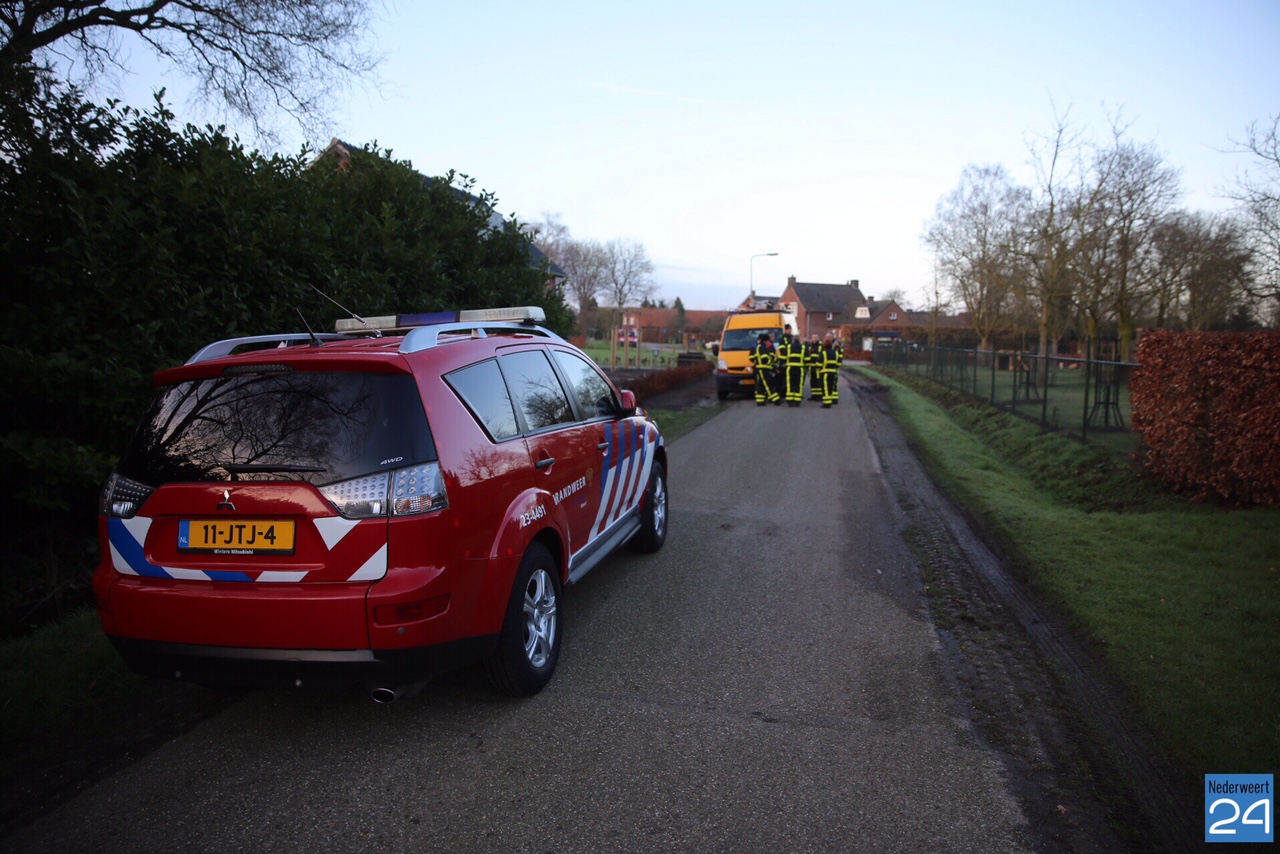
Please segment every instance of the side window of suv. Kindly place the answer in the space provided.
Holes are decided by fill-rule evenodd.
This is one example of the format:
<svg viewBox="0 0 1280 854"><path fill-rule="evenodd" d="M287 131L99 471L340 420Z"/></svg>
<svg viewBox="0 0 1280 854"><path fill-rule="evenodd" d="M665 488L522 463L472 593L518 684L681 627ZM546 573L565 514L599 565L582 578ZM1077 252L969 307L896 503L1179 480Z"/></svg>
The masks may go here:
<svg viewBox="0 0 1280 854"><path fill-rule="evenodd" d="M500 360L503 373L529 432L535 432L562 423L575 421L571 406L563 388L544 352L540 351L526 351L502 356Z"/></svg>
<svg viewBox="0 0 1280 854"><path fill-rule="evenodd" d="M513 405L501 372L496 362L491 359L453 372L445 377L447 381L483 426L495 442L511 438L519 434Z"/></svg>
<svg viewBox="0 0 1280 854"><path fill-rule="evenodd" d="M586 419L598 417L616 415L620 409L612 389L596 369L584 359L571 353L555 350L553 354L556 361L567 378L573 393Z"/></svg>

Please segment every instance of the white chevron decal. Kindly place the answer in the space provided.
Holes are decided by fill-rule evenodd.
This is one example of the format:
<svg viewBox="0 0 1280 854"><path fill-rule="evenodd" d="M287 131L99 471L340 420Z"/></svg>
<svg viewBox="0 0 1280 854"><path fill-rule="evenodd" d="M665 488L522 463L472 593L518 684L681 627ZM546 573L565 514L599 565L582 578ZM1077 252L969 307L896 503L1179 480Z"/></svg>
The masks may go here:
<svg viewBox="0 0 1280 854"><path fill-rule="evenodd" d="M350 520L335 516L314 519L314 524L329 550L333 549L347 534L359 524L359 520Z"/></svg>

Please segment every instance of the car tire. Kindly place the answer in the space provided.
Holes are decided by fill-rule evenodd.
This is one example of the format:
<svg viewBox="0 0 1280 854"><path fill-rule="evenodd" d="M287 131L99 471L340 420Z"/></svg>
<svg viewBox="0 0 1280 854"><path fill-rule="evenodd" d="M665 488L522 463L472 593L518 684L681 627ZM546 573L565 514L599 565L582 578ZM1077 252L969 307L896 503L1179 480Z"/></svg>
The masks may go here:
<svg viewBox="0 0 1280 854"><path fill-rule="evenodd" d="M530 696L539 692L549 682L556 667L561 644L561 627L558 612L560 586L558 569L549 551L539 543L532 543L525 553L516 575L496 651L486 662L487 675L493 687L503 693L518 696Z"/></svg>
<svg viewBox="0 0 1280 854"><path fill-rule="evenodd" d="M725 390L721 389L717 389L717 396L718 400L723 401L729 397L729 393Z"/></svg>
<svg viewBox="0 0 1280 854"><path fill-rule="evenodd" d="M630 542L634 549L641 552L654 552L661 548L665 541L669 512L667 484L665 470L661 463L655 460L652 467L649 483L644 496L644 505L640 515L641 526Z"/></svg>

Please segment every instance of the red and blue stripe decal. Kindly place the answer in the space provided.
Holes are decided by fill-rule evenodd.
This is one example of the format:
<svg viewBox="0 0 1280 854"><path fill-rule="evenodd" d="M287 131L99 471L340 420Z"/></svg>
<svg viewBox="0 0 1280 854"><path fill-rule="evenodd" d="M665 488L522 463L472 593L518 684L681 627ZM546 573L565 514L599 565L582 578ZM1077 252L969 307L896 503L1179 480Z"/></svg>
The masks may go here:
<svg viewBox="0 0 1280 854"><path fill-rule="evenodd" d="M601 497L596 519L592 529L592 537L597 536L637 505L647 485L660 435L652 422L627 419L607 425L605 438L608 446L605 451L600 480Z"/></svg>

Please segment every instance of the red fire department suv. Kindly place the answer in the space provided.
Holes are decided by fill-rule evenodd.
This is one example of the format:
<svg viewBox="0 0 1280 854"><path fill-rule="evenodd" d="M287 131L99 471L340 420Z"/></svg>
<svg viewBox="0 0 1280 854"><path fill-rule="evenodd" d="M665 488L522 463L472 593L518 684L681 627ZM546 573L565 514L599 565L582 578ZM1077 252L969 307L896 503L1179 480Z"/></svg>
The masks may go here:
<svg viewBox="0 0 1280 854"><path fill-rule="evenodd" d="M131 668L149 675L235 685L367 686L376 700L387 701L449 669L483 660L494 685L510 693L533 694L548 682L556 665L563 631L556 607L563 585L576 580L625 543L647 552L662 547L667 527L666 452L658 427L579 350L540 326L541 308L371 319L368 324L394 327L394 334L273 335L211 343L184 365L157 373L155 397L101 497L101 560L93 584L102 626Z"/></svg>

